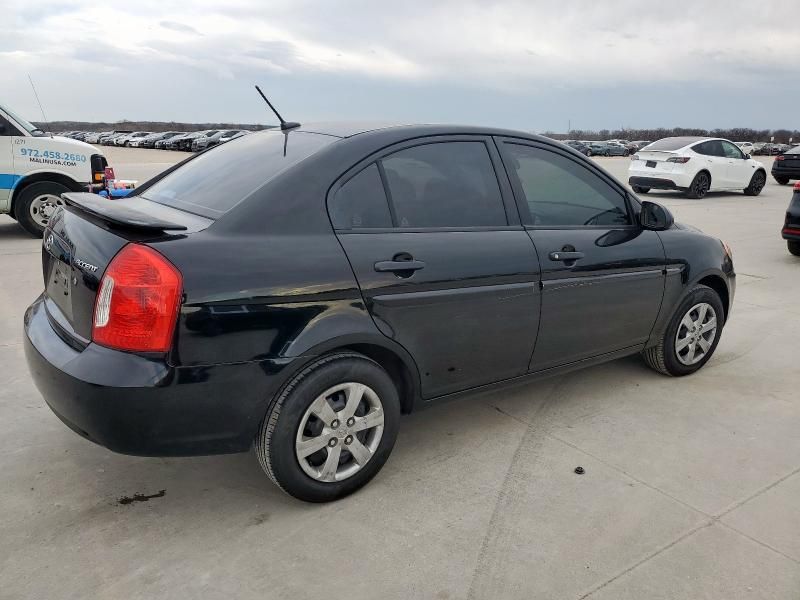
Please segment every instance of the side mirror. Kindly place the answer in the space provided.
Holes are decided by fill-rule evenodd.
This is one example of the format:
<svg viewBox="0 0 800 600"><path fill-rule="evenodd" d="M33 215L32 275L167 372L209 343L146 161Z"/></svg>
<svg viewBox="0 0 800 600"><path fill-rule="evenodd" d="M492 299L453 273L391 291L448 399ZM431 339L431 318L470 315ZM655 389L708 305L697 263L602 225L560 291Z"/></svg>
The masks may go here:
<svg viewBox="0 0 800 600"><path fill-rule="evenodd" d="M666 208L656 203L648 201L643 201L639 218L641 227L648 230L661 231L669 229L674 223L674 218L671 212Z"/></svg>

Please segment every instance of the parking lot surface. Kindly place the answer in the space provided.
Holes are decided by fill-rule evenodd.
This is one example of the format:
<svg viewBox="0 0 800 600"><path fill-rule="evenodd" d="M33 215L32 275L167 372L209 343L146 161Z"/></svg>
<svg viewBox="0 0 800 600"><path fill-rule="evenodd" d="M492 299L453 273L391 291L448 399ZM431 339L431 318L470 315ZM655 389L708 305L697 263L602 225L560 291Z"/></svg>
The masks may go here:
<svg viewBox="0 0 800 600"><path fill-rule="evenodd" d="M800 595L800 395L798 391L800 323L800 259L790 256L779 233L792 190L771 180L759 197L714 192L702 200L689 200L669 191L647 195L672 209L677 219L726 240L732 248L739 281L733 311L713 360L696 375L677 379L657 375L634 357L543 381L478 395L403 418L397 446L385 469L363 491L328 506L304 504L281 493L262 473L253 454L171 459L118 456L71 433L47 408L28 376L21 340L23 311L42 289L39 241L29 238L9 217L0 217L0 359L5 374L0 399L0 598L116 599L191 598L506 599L797 599ZM103 148L120 178L145 179L187 155L150 150ZM624 182L629 160L614 157L597 161Z"/></svg>

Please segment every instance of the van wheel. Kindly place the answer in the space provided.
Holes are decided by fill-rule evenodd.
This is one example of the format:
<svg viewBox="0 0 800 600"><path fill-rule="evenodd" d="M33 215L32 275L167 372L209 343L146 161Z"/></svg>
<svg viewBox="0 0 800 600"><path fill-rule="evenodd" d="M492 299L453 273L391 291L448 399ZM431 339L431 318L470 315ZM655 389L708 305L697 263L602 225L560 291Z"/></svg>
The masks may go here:
<svg viewBox="0 0 800 600"><path fill-rule="evenodd" d="M679 305L658 344L642 352L645 362L653 369L665 375L682 376L696 372L711 358L718 344L724 324L724 309L718 294L712 289L704 285L696 285Z"/></svg>
<svg viewBox="0 0 800 600"><path fill-rule="evenodd" d="M758 196L761 192L766 183L766 174L762 171L757 171L753 176L748 187L743 190L745 195L752 196Z"/></svg>
<svg viewBox="0 0 800 600"><path fill-rule="evenodd" d="M15 199L15 217L22 227L32 235L36 237L41 237L51 218L57 209L65 204L60 194L72 191L68 187L60 183L49 181L43 181L34 183L24 188Z"/></svg>
<svg viewBox="0 0 800 600"><path fill-rule="evenodd" d="M796 256L800 256L800 242L796 241L787 241L788 250L792 255Z"/></svg>
<svg viewBox="0 0 800 600"><path fill-rule="evenodd" d="M396 387L384 369L371 359L355 352L341 352L326 356L307 367L294 377L272 404L261 426L254 443L258 460L269 478L285 492L303 501L324 502L339 499L361 488L375 476L386 462L395 442L399 426L400 404Z"/></svg>
<svg viewBox="0 0 800 600"><path fill-rule="evenodd" d="M696 175L686 193L687 198L694 199L701 199L706 195L710 187L710 177L706 172L702 171Z"/></svg>

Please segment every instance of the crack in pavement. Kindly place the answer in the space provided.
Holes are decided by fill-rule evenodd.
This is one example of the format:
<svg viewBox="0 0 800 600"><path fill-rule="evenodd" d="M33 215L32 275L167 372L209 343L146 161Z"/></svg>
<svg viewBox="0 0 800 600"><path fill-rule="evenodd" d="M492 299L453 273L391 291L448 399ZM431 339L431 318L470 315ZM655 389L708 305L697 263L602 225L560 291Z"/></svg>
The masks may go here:
<svg viewBox="0 0 800 600"><path fill-rule="evenodd" d="M546 436L547 420L543 417L546 410L561 393L566 381L562 378L555 381L553 387L546 393L528 421L517 418L494 406L497 411L528 426L522 435L507 469L495 501L484 538L483 538L467 596L469 600L492 597L504 597L497 589L503 582L498 582L493 575L498 564L503 564L498 555L497 548L503 548L502 538L507 534L500 522L506 507L515 503L516 486L511 485L517 477L516 470L524 454L535 461L538 456L538 450L543 443ZM530 467L530 461L525 464Z"/></svg>

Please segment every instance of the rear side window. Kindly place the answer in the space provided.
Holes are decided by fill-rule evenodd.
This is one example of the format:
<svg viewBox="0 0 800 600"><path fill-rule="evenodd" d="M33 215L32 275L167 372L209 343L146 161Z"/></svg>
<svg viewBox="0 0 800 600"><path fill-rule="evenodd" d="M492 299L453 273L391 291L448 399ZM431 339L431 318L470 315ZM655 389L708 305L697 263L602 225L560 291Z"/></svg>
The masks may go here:
<svg viewBox="0 0 800 600"><path fill-rule="evenodd" d="M334 228L340 230L347 230L365 228L392 228L392 222L386 195L377 165L373 163L346 182L335 194L330 209L330 215Z"/></svg>
<svg viewBox="0 0 800 600"><path fill-rule="evenodd" d="M298 131L286 135L276 132L266 132L242 137L217 147L190 160L141 193L141 197L149 200L210 218L218 218L279 173L320 150L337 139L330 136Z"/></svg>
<svg viewBox="0 0 800 600"><path fill-rule="evenodd" d="M697 153L708 156L725 157L726 155L720 140L711 140L692 147L693 150Z"/></svg>
<svg viewBox="0 0 800 600"><path fill-rule="evenodd" d="M512 176L516 178L530 211L532 225L544 227L583 226L614 226L629 225L630 221L626 201L622 194L590 170L565 156L539 148L508 143L503 145Z"/></svg>
<svg viewBox="0 0 800 600"><path fill-rule="evenodd" d="M381 160L398 228L501 226L507 225L507 219L497 178L487 148L483 142L438 142L405 149L388 156Z"/></svg>

